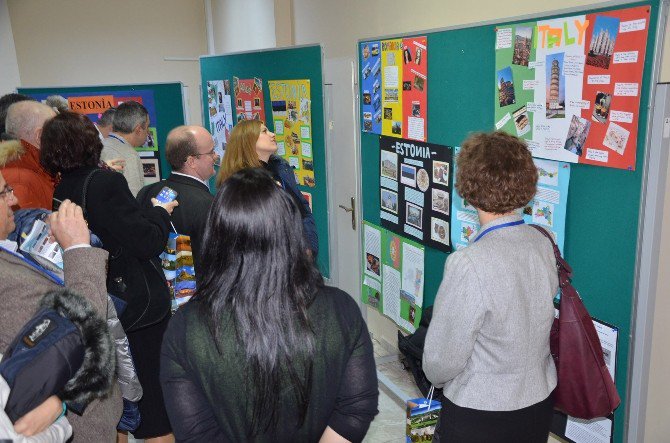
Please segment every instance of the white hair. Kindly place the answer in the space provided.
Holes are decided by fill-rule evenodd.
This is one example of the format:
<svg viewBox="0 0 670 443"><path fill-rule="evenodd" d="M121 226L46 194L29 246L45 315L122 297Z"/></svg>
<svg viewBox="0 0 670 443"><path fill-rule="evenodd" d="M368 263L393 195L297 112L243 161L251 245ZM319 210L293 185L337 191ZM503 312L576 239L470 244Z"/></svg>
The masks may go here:
<svg viewBox="0 0 670 443"><path fill-rule="evenodd" d="M39 140L35 131L44 125L45 121L53 117L55 113L53 109L46 105L35 101L21 101L13 104L8 108L6 122L6 132L11 136L18 139L22 139L36 146L39 146Z"/></svg>

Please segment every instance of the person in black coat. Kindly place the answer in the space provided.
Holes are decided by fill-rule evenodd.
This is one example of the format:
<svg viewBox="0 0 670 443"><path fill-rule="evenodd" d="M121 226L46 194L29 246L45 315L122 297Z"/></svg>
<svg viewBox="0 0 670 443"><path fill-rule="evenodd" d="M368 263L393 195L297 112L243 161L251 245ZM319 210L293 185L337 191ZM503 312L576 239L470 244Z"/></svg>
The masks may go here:
<svg viewBox="0 0 670 443"><path fill-rule="evenodd" d="M170 315L171 302L166 282L157 257L164 250L170 229L170 213L179 203L160 204L155 199L153 208L143 209L133 196L123 175L113 171L98 168L102 144L93 123L85 116L67 112L58 115L44 125L41 139L40 162L49 173L60 174L60 181L55 190L54 203L68 199L82 207L90 229L101 239L103 246L109 253L107 291L128 303L120 317L132 348L137 372L145 394L139 404L142 422L134 434L136 438L162 437L171 432L158 379L160 346Z"/></svg>
<svg viewBox="0 0 670 443"><path fill-rule="evenodd" d="M197 273L198 262L201 251L202 234L209 210L214 197L210 192L208 185L208 180L215 175L214 166L220 161L214 150L214 141L210 133L204 128L200 126L179 126L170 131L167 137L166 146L166 157L173 170L170 176L165 180L145 186L139 193L137 198L141 206L148 208L152 206L151 199L157 196L163 187L167 186L177 192L178 207L173 211L171 219L178 234L190 236L195 268Z"/></svg>
<svg viewBox="0 0 670 443"><path fill-rule="evenodd" d="M278 185L289 195L300 211L303 228L303 235L307 241L309 253L316 259L319 247L317 231L315 221L309 204L298 188L293 170L289 164L282 158L276 155L277 147L274 134L267 128L263 122L256 120L245 120L238 123L232 131L216 181L218 189L226 179L242 169L249 168L264 168L270 172Z"/></svg>

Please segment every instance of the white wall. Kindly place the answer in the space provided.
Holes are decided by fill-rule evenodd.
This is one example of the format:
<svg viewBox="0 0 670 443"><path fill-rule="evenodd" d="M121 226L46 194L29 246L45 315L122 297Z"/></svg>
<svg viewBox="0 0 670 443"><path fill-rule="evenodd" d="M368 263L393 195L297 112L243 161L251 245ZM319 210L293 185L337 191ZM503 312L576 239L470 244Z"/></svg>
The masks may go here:
<svg viewBox="0 0 670 443"><path fill-rule="evenodd" d="M212 12L215 47L215 53L218 54L276 47L274 0L212 0Z"/></svg>
<svg viewBox="0 0 670 443"><path fill-rule="evenodd" d="M14 91L20 84L20 80L19 71L11 23L7 4L7 0L0 0L0 59L2 66L0 69L0 96Z"/></svg>
<svg viewBox="0 0 670 443"><path fill-rule="evenodd" d="M8 4L21 79L21 86L56 86L111 85L131 83L150 83L180 81L189 87L191 123L200 123L202 114L199 96L199 65L197 61L181 62L166 62L163 57L197 57L207 52L203 0L60 0L8 0Z"/></svg>

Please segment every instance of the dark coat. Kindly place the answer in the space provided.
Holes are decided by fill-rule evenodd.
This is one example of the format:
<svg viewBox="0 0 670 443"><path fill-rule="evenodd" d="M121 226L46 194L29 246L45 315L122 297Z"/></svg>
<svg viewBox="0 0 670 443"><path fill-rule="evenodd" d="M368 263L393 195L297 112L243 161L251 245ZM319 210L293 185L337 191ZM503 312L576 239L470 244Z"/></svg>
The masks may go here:
<svg viewBox="0 0 670 443"><path fill-rule="evenodd" d="M169 314L171 301L164 275L157 257L165 248L170 230L169 215L163 208L158 207L147 209L142 208L133 196L123 175L113 171L101 170L95 174L89 185L85 212L89 227L103 241L103 248L109 252L109 262L107 280L107 291L129 303L120 319L126 331L134 330L157 323ZM63 174L53 196L60 200L69 199L81 206L85 179L95 167L87 167Z"/></svg>
<svg viewBox="0 0 670 443"><path fill-rule="evenodd" d="M273 154L269 160L266 167L281 184L283 189L286 190L296 203L302 215L303 229L304 236L313 255L316 258L319 248L319 244L317 230L314 218L311 210L307 201L298 188L293 170L289 164L282 158Z"/></svg>
<svg viewBox="0 0 670 443"><path fill-rule="evenodd" d="M178 234L190 236L195 268L197 272L202 242L202 237L209 210L214 197L204 184L193 178L175 174L171 174L167 179L143 187L137 195L137 199L142 207L148 208L152 207L151 199L157 195L165 185L178 193L176 199L179 203L172 213L171 219Z"/></svg>

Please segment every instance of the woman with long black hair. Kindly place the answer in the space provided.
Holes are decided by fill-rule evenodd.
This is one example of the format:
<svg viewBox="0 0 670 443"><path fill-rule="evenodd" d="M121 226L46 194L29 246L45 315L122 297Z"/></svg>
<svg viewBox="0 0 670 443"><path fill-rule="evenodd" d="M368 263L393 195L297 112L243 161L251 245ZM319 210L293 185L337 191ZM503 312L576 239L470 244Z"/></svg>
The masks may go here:
<svg viewBox="0 0 670 443"><path fill-rule="evenodd" d="M196 294L171 320L163 342L161 365L161 380L169 416L177 441L333 441L361 441L377 411L378 388L372 346L366 325L354 300L343 291L325 286L309 255L301 227L301 213L289 195L279 188L269 173L261 169L245 169L234 174L223 182L210 210L203 240L203 254Z"/></svg>

